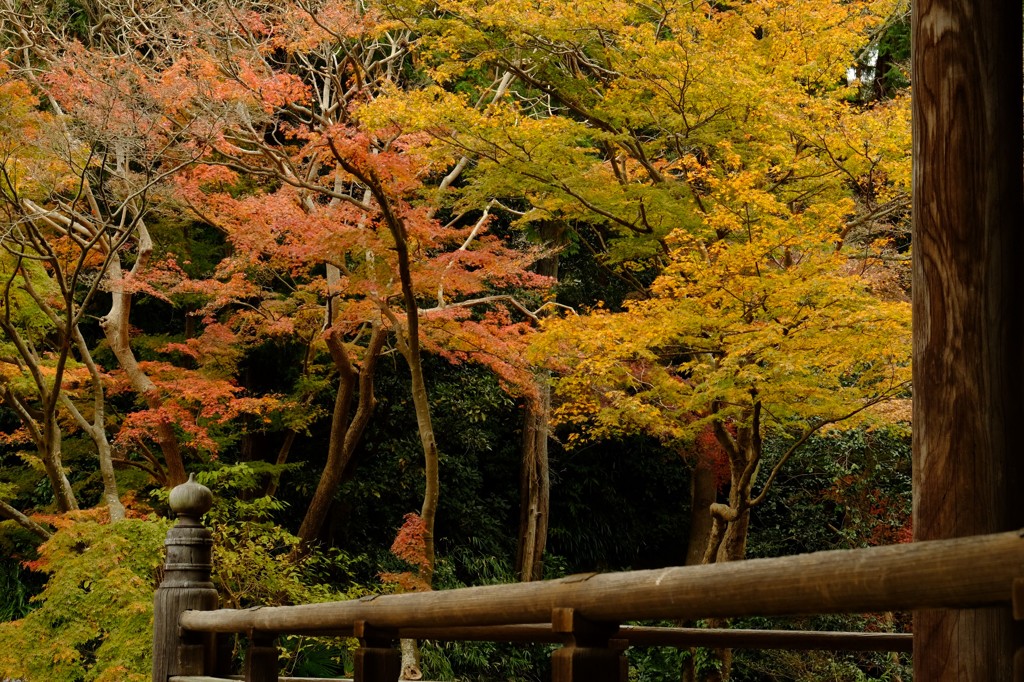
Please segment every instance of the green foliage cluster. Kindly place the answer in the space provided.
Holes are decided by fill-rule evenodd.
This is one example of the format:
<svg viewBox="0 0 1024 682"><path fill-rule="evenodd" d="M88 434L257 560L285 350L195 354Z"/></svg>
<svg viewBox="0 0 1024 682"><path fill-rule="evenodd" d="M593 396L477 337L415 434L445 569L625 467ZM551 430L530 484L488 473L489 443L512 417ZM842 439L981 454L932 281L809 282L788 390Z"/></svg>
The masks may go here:
<svg viewBox="0 0 1024 682"><path fill-rule="evenodd" d="M752 521L752 540L749 551L752 557L782 556L821 550L846 549L910 541L911 469L910 439L908 435L892 429L837 431L812 439L794 458L780 478L777 494L766 500L763 510ZM769 444L769 461L778 457L785 444L784 440L771 440Z"/></svg>
<svg viewBox="0 0 1024 682"><path fill-rule="evenodd" d="M299 540L280 520L286 513L286 502L261 494L268 465L242 462L212 467L197 474L197 480L215 492L213 507L204 518L204 524L212 530L214 539L213 580L219 591L224 608L313 603L363 596L368 590L353 584L341 591L326 582L323 567L330 566L336 583L345 584L341 572L360 561L336 550L326 554L316 551L298 552Z"/></svg>
<svg viewBox="0 0 1024 682"><path fill-rule="evenodd" d="M0 639L5 645L0 651L0 676L12 679L49 680L56 682L144 682L151 667L151 637L154 582L168 523L154 518L132 518L111 526L84 515L61 519L61 527L39 549L38 567L50 576L43 591L34 598L37 607L20 620L0 624Z"/></svg>
<svg viewBox="0 0 1024 682"><path fill-rule="evenodd" d="M32 608L31 599L35 581L31 577L31 572L27 571L18 561L10 558L2 558L0 562L0 623L19 619L26 615Z"/></svg>
<svg viewBox="0 0 1024 682"><path fill-rule="evenodd" d="M832 549L846 549L910 541L911 463L909 435L896 429L857 430L835 432L814 438L798 453L779 481L779 487L753 520L749 552L752 557L780 556ZM908 655L868 652L800 652L743 650L736 653L733 678L738 682L825 682L887 682L898 679L912 679ZM881 614L873 616L827 616L797 619L746 619L733 624L737 627L888 632L905 631L909 614ZM770 442L768 459L777 458L786 442L777 440Z"/></svg>

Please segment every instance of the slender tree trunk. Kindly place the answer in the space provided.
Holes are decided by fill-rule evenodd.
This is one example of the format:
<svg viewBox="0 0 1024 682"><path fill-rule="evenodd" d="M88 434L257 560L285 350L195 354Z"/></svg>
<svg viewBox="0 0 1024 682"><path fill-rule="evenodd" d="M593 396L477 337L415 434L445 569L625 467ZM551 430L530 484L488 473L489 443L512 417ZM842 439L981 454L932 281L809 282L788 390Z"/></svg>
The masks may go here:
<svg viewBox="0 0 1024 682"><path fill-rule="evenodd" d="M103 498L108 508L111 522L115 523L125 519L125 509L120 500L113 463L113 459L109 441L104 430L94 428L89 431L97 448L101 475L103 483Z"/></svg>
<svg viewBox="0 0 1024 682"><path fill-rule="evenodd" d="M74 340L80 356L90 373L93 395L93 418L91 423L85 418L66 394L61 396L62 402L82 429L88 434L96 449L103 487L103 499L108 508L111 522L115 523L125 519L125 509L120 500L114 467L112 451L105 427L105 396L100 372L92 357L91 352L77 324L74 328Z"/></svg>
<svg viewBox="0 0 1024 682"><path fill-rule="evenodd" d="M425 484L423 501L420 515L424 525L424 561L419 572L419 577L428 587L432 587L436 558L434 532L439 496L439 455L432 423L427 392L422 370L422 363L418 335L418 310L412 295L411 280L407 280L408 268L407 252L402 248L400 252L400 267L403 271L403 288L406 292L406 318L409 334L402 346L410 369L412 395L425 464ZM402 676L406 679L421 679L418 645L414 640L402 640L403 661L402 666ZM409 287L404 286L406 281L410 283Z"/></svg>
<svg viewBox="0 0 1024 682"><path fill-rule="evenodd" d="M522 461L520 479L520 515L516 562L516 574L521 581L541 580L543 576L543 555L545 551L550 518L550 481L548 457L548 446L551 405L550 372L543 372L535 378L536 399L527 398L525 408L522 443ZM554 221L544 221L540 224L539 237L545 245L560 247L565 243L565 224ZM538 274L558 280L560 259L557 251L535 263L534 268Z"/></svg>
<svg viewBox="0 0 1024 682"><path fill-rule="evenodd" d="M290 453L298 434L294 429L287 431L278 452L275 462L275 466L282 467L288 460ZM263 492L263 496L274 497L279 486L280 474L276 477L270 477L265 486Z"/></svg>
<svg viewBox="0 0 1024 682"><path fill-rule="evenodd" d="M712 534L719 532L714 526L715 518L710 510L717 501L718 491L717 476L709 461L699 457L694 461L691 476L691 504L689 534L685 561L686 565L698 565L704 563L705 556L711 546L718 547L720 540L712 542ZM690 655L683 663L681 674L681 682L696 682L697 676L695 665L695 657L696 649L690 648ZM692 623L680 622L679 626L692 626Z"/></svg>
<svg viewBox="0 0 1024 682"><path fill-rule="evenodd" d="M424 524L424 547L425 561L420 577L426 585L431 586L433 577L436 558L434 534L434 530L439 497L439 456L431 420L427 391L423 377L421 360L417 341L415 355L410 354L409 364L412 377L412 395L425 462L425 485L423 502L420 515Z"/></svg>
<svg viewBox="0 0 1024 682"><path fill-rule="evenodd" d="M715 436L726 452L730 468L730 486L728 504L715 503L710 506L712 522L702 563L722 563L744 559L748 535L753 487L761 459L763 443L760 434L760 404L755 399L750 415L751 425L738 428L735 436L731 435L721 423L715 423ZM715 649L712 654L719 662L719 668L705 676L705 682L728 682L731 676L732 649ZM709 622L708 627L722 627L726 625L726 620L716 620ZM687 679L685 667L682 679Z"/></svg>
<svg viewBox="0 0 1024 682"><path fill-rule="evenodd" d="M52 488L58 509L62 512L77 510L78 504L63 468L61 448L61 430L57 418L57 406L61 393L61 377L66 355L61 356L55 376L51 379L44 378L36 352L11 325L0 318L0 327L8 338L18 350L18 354L31 373L41 408L34 410L15 394L8 382L0 377L0 399L14 411L29 432Z"/></svg>
<svg viewBox="0 0 1024 682"><path fill-rule="evenodd" d="M1019 500L1024 480L1019 431L1024 417L1024 311L1020 299L1024 288L1024 198L1022 163L1022 54L1021 5L1013 2L973 2L969 0L914 0L912 28L914 94L913 265L914 358L913 523L915 541L994 533L1024 527L1024 509ZM914 678L922 681L1003 682L1024 679L1024 630L1007 607L915 611L914 616Z"/></svg>
<svg viewBox="0 0 1024 682"><path fill-rule="evenodd" d="M439 495L439 456L430 411L428 395L423 374L419 330L419 310L410 267L409 238L404 221L395 208L381 180L373 169L357 167L336 150L331 148L341 167L364 183L375 200L393 239L404 306L405 335L387 301L381 301L382 310L395 324L399 347L409 366L411 378L411 392L425 464L425 487L421 515L424 527L425 563L420 573L421 578L428 587L432 585L435 561L434 531Z"/></svg>
<svg viewBox="0 0 1024 682"><path fill-rule="evenodd" d="M0 513L43 540L48 540L52 534L47 530L32 520L20 511L1 499L0 502Z"/></svg>
<svg viewBox="0 0 1024 682"><path fill-rule="evenodd" d="M419 310L411 276L408 239L404 223L394 212L389 200L375 176L371 187L394 239L405 310L405 336L399 345L410 369L411 381L411 392L425 464L425 485L423 502L420 515L424 525L425 561L419 576L427 586L432 586L435 561L435 549L434 530L439 497L439 456L430 411L428 394L423 373L419 331ZM402 330L395 330L401 336Z"/></svg>
<svg viewBox="0 0 1024 682"><path fill-rule="evenodd" d="M315 541L321 530L334 497L341 484L346 469L368 423L375 405L373 386L376 362L382 352L385 334L381 326L377 325L374 329L367 347L361 369L357 370L352 363L344 344L335 332L328 332L326 340L333 359L339 371L339 384L332 416L331 431L327 459L316 490L298 532L302 545L306 546ZM356 413L350 417L351 407L358 391Z"/></svg>
<svg viewBox="0 0 1024 682"><path fill-rule="evenodd" d="M0 385L3 389L2 402L15 411L30 434L52 490L58 510L65 512L78 509L78 504L72 489L63 469L61 449L61 431L56 419L56 415L51 407L44 408L41 416L37 419L5 383ZM50 401L45 394L42 401L45 405Z"/></svg>
<svg viewBox="0 0 1024 682"><path fill-rule="evenodd" d="M537 383L538 395L536 399L530 398L526 400L523 431L523 456L520 481L520 521L516 568L517 575L521 581L541 580L543 576L543 555L546 544L549 513L550 480L548 466L548 424L550 416L551 389L547 377L540 377Z"/></svg>
<svg viewBox="0 0 1024 682"><path fill-rule="evenodd" d="M159 412L163 403L159 389L141 368L130 346L129 323L131 296L120 283L124 277L118 254L113 254L106 276L112 293L112 302L110 310L99 322L111 349L125 373L132 387L145 401L149 409ZM187 481L183 459L178 440L171 422L165 418L160 418L156 427L156 440L164 456L167 473L167 483L171 488ZM144 269L152 250L152 243L147 230L139 220L139 242L137 258L131 272L136 275Z"/></svg>
<svg viewBox="0 0 1024 682"><path fill-rule="evenodd" d="M54 491L56 504L61 512L73 511L79 509L78 503L70 484L64 471L62 461L62 435L55 414L49 414L44 417L43 433L45 439L40 452L43 460L45 469Z"/></svg>

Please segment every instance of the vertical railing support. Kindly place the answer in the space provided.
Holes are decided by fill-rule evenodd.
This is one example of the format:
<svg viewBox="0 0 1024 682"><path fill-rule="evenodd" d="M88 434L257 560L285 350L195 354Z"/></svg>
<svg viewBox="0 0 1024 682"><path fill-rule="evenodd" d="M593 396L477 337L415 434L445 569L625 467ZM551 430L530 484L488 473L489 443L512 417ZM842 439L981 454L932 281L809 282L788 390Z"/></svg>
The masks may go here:
<svg viewBox="0 0 1024 682"><path fill-rule="evenodd" d="M626 682L628 678L628 663L624 653L627 644L625 640L613 638L619 629L619 624L589 621L571 608L555 608L552 614L552 631L566 636L565 645L552 653L552 682Z"/></svg>
<svg viewBox="0 0 1024 682"><path fill-rule="evenodd" d="M394 646L397 639L397 633L374 628L364 621L355 621L352 634L359 640L359 646L354 653L354 682L398 682L401 672L401 651Z"/></svg>
<svg viewBox="0 0 1024 682"><path fill-rule="evenodd" d="M244 669L244 682L278 682L279 665L278 660L278 649L276 645L276 637L272 634L256 632L251 632L249 646L246 653Z"/></svg>
<svg viewBox="0 0 1024 682"><path fill-rule="evenodd" d="M170 493L169 504L178 517L177 523L168 531L165 545L167 550L163 578L155 593L153 645L153 682L166 682L171 675L203 675L212 672L215 646L212 634L183 632L178 625L179 616L183 610L212 610L218 606L217 593L211 581L212 533L200 524L198 519L212 507L212 494L206 487L198 484L191 475L187 482L175 487Z"/></svg>

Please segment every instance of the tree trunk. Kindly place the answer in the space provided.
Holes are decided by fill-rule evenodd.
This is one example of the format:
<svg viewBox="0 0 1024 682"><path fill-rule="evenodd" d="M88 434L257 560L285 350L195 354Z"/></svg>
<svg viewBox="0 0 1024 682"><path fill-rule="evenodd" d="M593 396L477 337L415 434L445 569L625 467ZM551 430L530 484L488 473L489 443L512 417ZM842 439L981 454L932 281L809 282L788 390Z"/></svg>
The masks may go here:
<svg viewBox="0 0 1024 682"><path fill-rule="evenodd" d="M0 513L43 540L48 540L52 535L49 531L32 520L24 514L4 501L0 499Z"/></svg>
<svg viewBox="0 0 1024 682"><path fill-rule="evenodd" d="M286 433L275 460L275 466L282 467L287 461L298 434L293 428ZM271 476L266 483L263 492L263 496L272 497L275 495L279 485L280 474L276 477Z"/></svg>
<svg viewBox="0 0 1024 682"><path fill-rule="evenodd" d="M739 427L734 437L719 421L714 424L716 438L725 451L729 462L730 472L730 484L728 504L714 503L710 506L712 521L702 563L720 563L742 560L745 556L752 504L752 492L763 452L763 443L760 432L760 420L761 406L756 397L756 393L752 393L753 401L749 416L750 426ZM732 649L713 649L712 656L719 661L719 668L704 677L705 682L728 682L731 676ZM708 627L726 627L727 621L714 619L708 622ZM683 679L693 675L692 666L689 670L684 666Z"/></svg>
<svg viewBox="0 0 1024 682"><path fill-rule="evenodd" d="M130 346L129 323L131 296L120 283L124 277L118 254L112 254L106 276L112 296L111 310L100 321L100 326L120 366L125 372L131 386L145 401L150 410L159 411L162 405L162 399L158 388L141 368ZM164 456L167 472L167 481L170 488L184 483L187 478L178 440L171 423L164 417L157 422L156 440ZM138 221L139 241L137 257L131 271L135 275L145 268L152 250L152 242L144 225Z"/></svg>
<svg viewBox="0 0 1024 682"><path fill-rule="evenodd" d="M968 0L918 0L913 3L914 152L913 235L914 402L913 406L914 526L915 541L999 532L1024 527L1024 508L1017 502L1024 483L1017 430L1024 421L1024 313L1020 297L1024 287L1024 207L1022 203L1022 45L1020 5L1012 2L972 2ZM931 681L996 682L1024 679L1024 669L1013 670L1014 655L1020 656L1024 638L1008 607L919 611L914 614L915 679Z"/></svg>
<svg viewBox="0 0 1024 682"><path fill-rule="evenodd" d="M34 410L15 394L8 381L0 375L0 400L14 411L29 432L52 488L58 510L65 512L78 509L78 504L63 468L61 449L61 429L57 419L57 407L61 394L61 383L62 369L66 360L66 353L60 356L58 367L52 379L44 378L42 367L34 350L21 337L14 327L0 318L0 328L17 349L20 359L24 362L32 376L40 407Z"/></svg>
<svg viewBox="0 0 1024 682"><path fill-rule="evenodd" d="M105 432L102 428L96 427L89 430L97 450L101 476L103 483L103 499L108 508L111 522L116 523L125 518L125 509L120 500L113 463L112 451Z"/></svg>
<svg viewBox="0 0 1024 682"><path fill-rule="evenodd" d="M48 477L54 492L55 499L58 509L62 512L74 511L79 509L78 503L62 465L62 437L60 428L56 421L56 415L47 413L44 417L43 432L45 441L41 443L40 454Z"/></svg>
<svg viewBox="0 0 1024 682"><path fill-rule="evenodd" d="M101 374L92 357L91 352L77 324L74 328L74 340L80 356L89 371L93 386L93 418L90 424L66 395L62 396L64 403L75 419L92 440L96 449L103 487L103 499L108 508L111 522L115 523L125 519L125 509L120 500L114 467L112 451L105 427L105 398Z"/></svg>
<svg viewBox="0 0 1024 682"><path fill-rule="evenodd" d="M373 168L358 168L332 146L335 157L341 167L364 183L377 204L393 239L404 306L405 334L393 311L385 300L378 301L382 311L395 325L399 348L406 360L411 373L411 392L425 464L425 491L420 515L424 525L425 562L419 576L429 588L432 584L435 561L434 529L439 495L439 457L431 418L428 395L423 374L419 333L419 310L410 267L409 239L404 220L397 214L383 183Z"/></svg>
<svg viewBox="0 0 1024 682"><path fill-rule="evenodd" d="M418 340L410 340L409 346L415 345L415 354L410 353L408 360L412 377L412 395L425 462L425 485L423 502L420 515L424 525L424 549L425 561L419 576L427 586L432 586L432 582L436 557L435 552L434 530L439 496L439 457L429 409L428 396L423 376Z"/></svg>
<svg viewBox="0 0 1024 682"><path fill-rule="evenodd" d="M400 680L418 680L422 679L421 657L419 648L415 639L400 639L400 645L402 658Z"/></svg>
<svg viewBox="0 0 1024 682"><path fill-rule="evenodd" d="M696 565L701 564L711 536L712 524L711 505L717 501L718 488L716 475L710 463L698 457L694 463L691 478L691 505L689 535L685 561L685 565Z"/></svg>
<svg viewBox="0 0 1024 682"><path fill-rule="evenodd" d="M435 561L435 549L434 532L439 495L439 455L432 423L427 390L423 374L419 330L419 309L411 276L408 237L404 223L395 213L389 199L378 179L373 175L369 184L394 239L404 304L405 334L403 338L401 329L395 329L400 338L399 347L409 366L411 378L411 392L421 444L424 453L425 483L423 502L420 515L424 525L424 546L425 560L419 576L428 587L432 586Z"/></svg>
<svg viewBox="0 0 1024 682"><path fill-rule="evenodd" d="M520 479L520 515L516 562L516 574L520 581L542 580L543 576L543 556L546 546L550 512L550 481L548 459L548 445L551 404L550 372L544 372L535 379L537 399L526 399L522 443L522 461ZM539 236L545 246L562 247L566 240L566 225L557 221L540 221ZM535 264L534 269L537 273L557 281L560 261L559 252L555 251Z"/></svg>
<svg viewBox="0 0 1024 682"><path fill-rule="evenodd" d="M334 497L342 482L345 471L369 421L375 405L373 386L376 362L383 348L385 333L380 325L375 325L365 355L362 367L357 371L352 363L344 344L335 332L328 332L326 340L333 359L339 371L339 383L333 412L327 459L317 487L298 532L303 548L315 541L321 530ZM358 388L358 399L355 414L350 418L350 411Z"/></svg>
<svg viewBox="0 0 1024 682"><path fill-rule="evenodd" d="M546 544L549 513L550 480L548 466L548 424L550 416L551 390L547 377L540 377L537 382L538 397L526 399L523 432L522 461L520 483L520 514L519 537L516 562L516 574L521 581L541 580L543 576L543 555Z"/></svg>

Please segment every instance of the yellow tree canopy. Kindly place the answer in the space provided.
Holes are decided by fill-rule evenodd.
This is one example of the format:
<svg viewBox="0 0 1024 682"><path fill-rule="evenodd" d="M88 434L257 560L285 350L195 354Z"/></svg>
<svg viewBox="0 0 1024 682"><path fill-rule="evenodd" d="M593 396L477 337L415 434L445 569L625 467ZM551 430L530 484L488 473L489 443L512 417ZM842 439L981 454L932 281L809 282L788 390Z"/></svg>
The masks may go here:
<svg viewBox="0 0 1024 682"><path fill-rule="evenodd" d="M639 295L622 312L603 310L551 323L534 349L534 360L560 369L558 415L597 436L640 429L667 438L686 437L712 419L748 425L758 404L762 421L785 427L814 428L905 392L909 378L909 309L889 267L896 254L889 239L908 206L910 159L908 97L864 104L847 72L883 29L896 4L891 0L758 0L744 3L508 1L446 0L422 4L413 0L391 4L391 13L419 31L411 49L433 84L380 97L358 114L370 127L422 130L441 169L462 158L469 164L462 185L448 195L461 210L497 198L524 209L520 221L553 220L576 228L575 237L636 286ZM652 284L635 273L660 272ZM503 80L508 95L490 95Z"/></svg>

